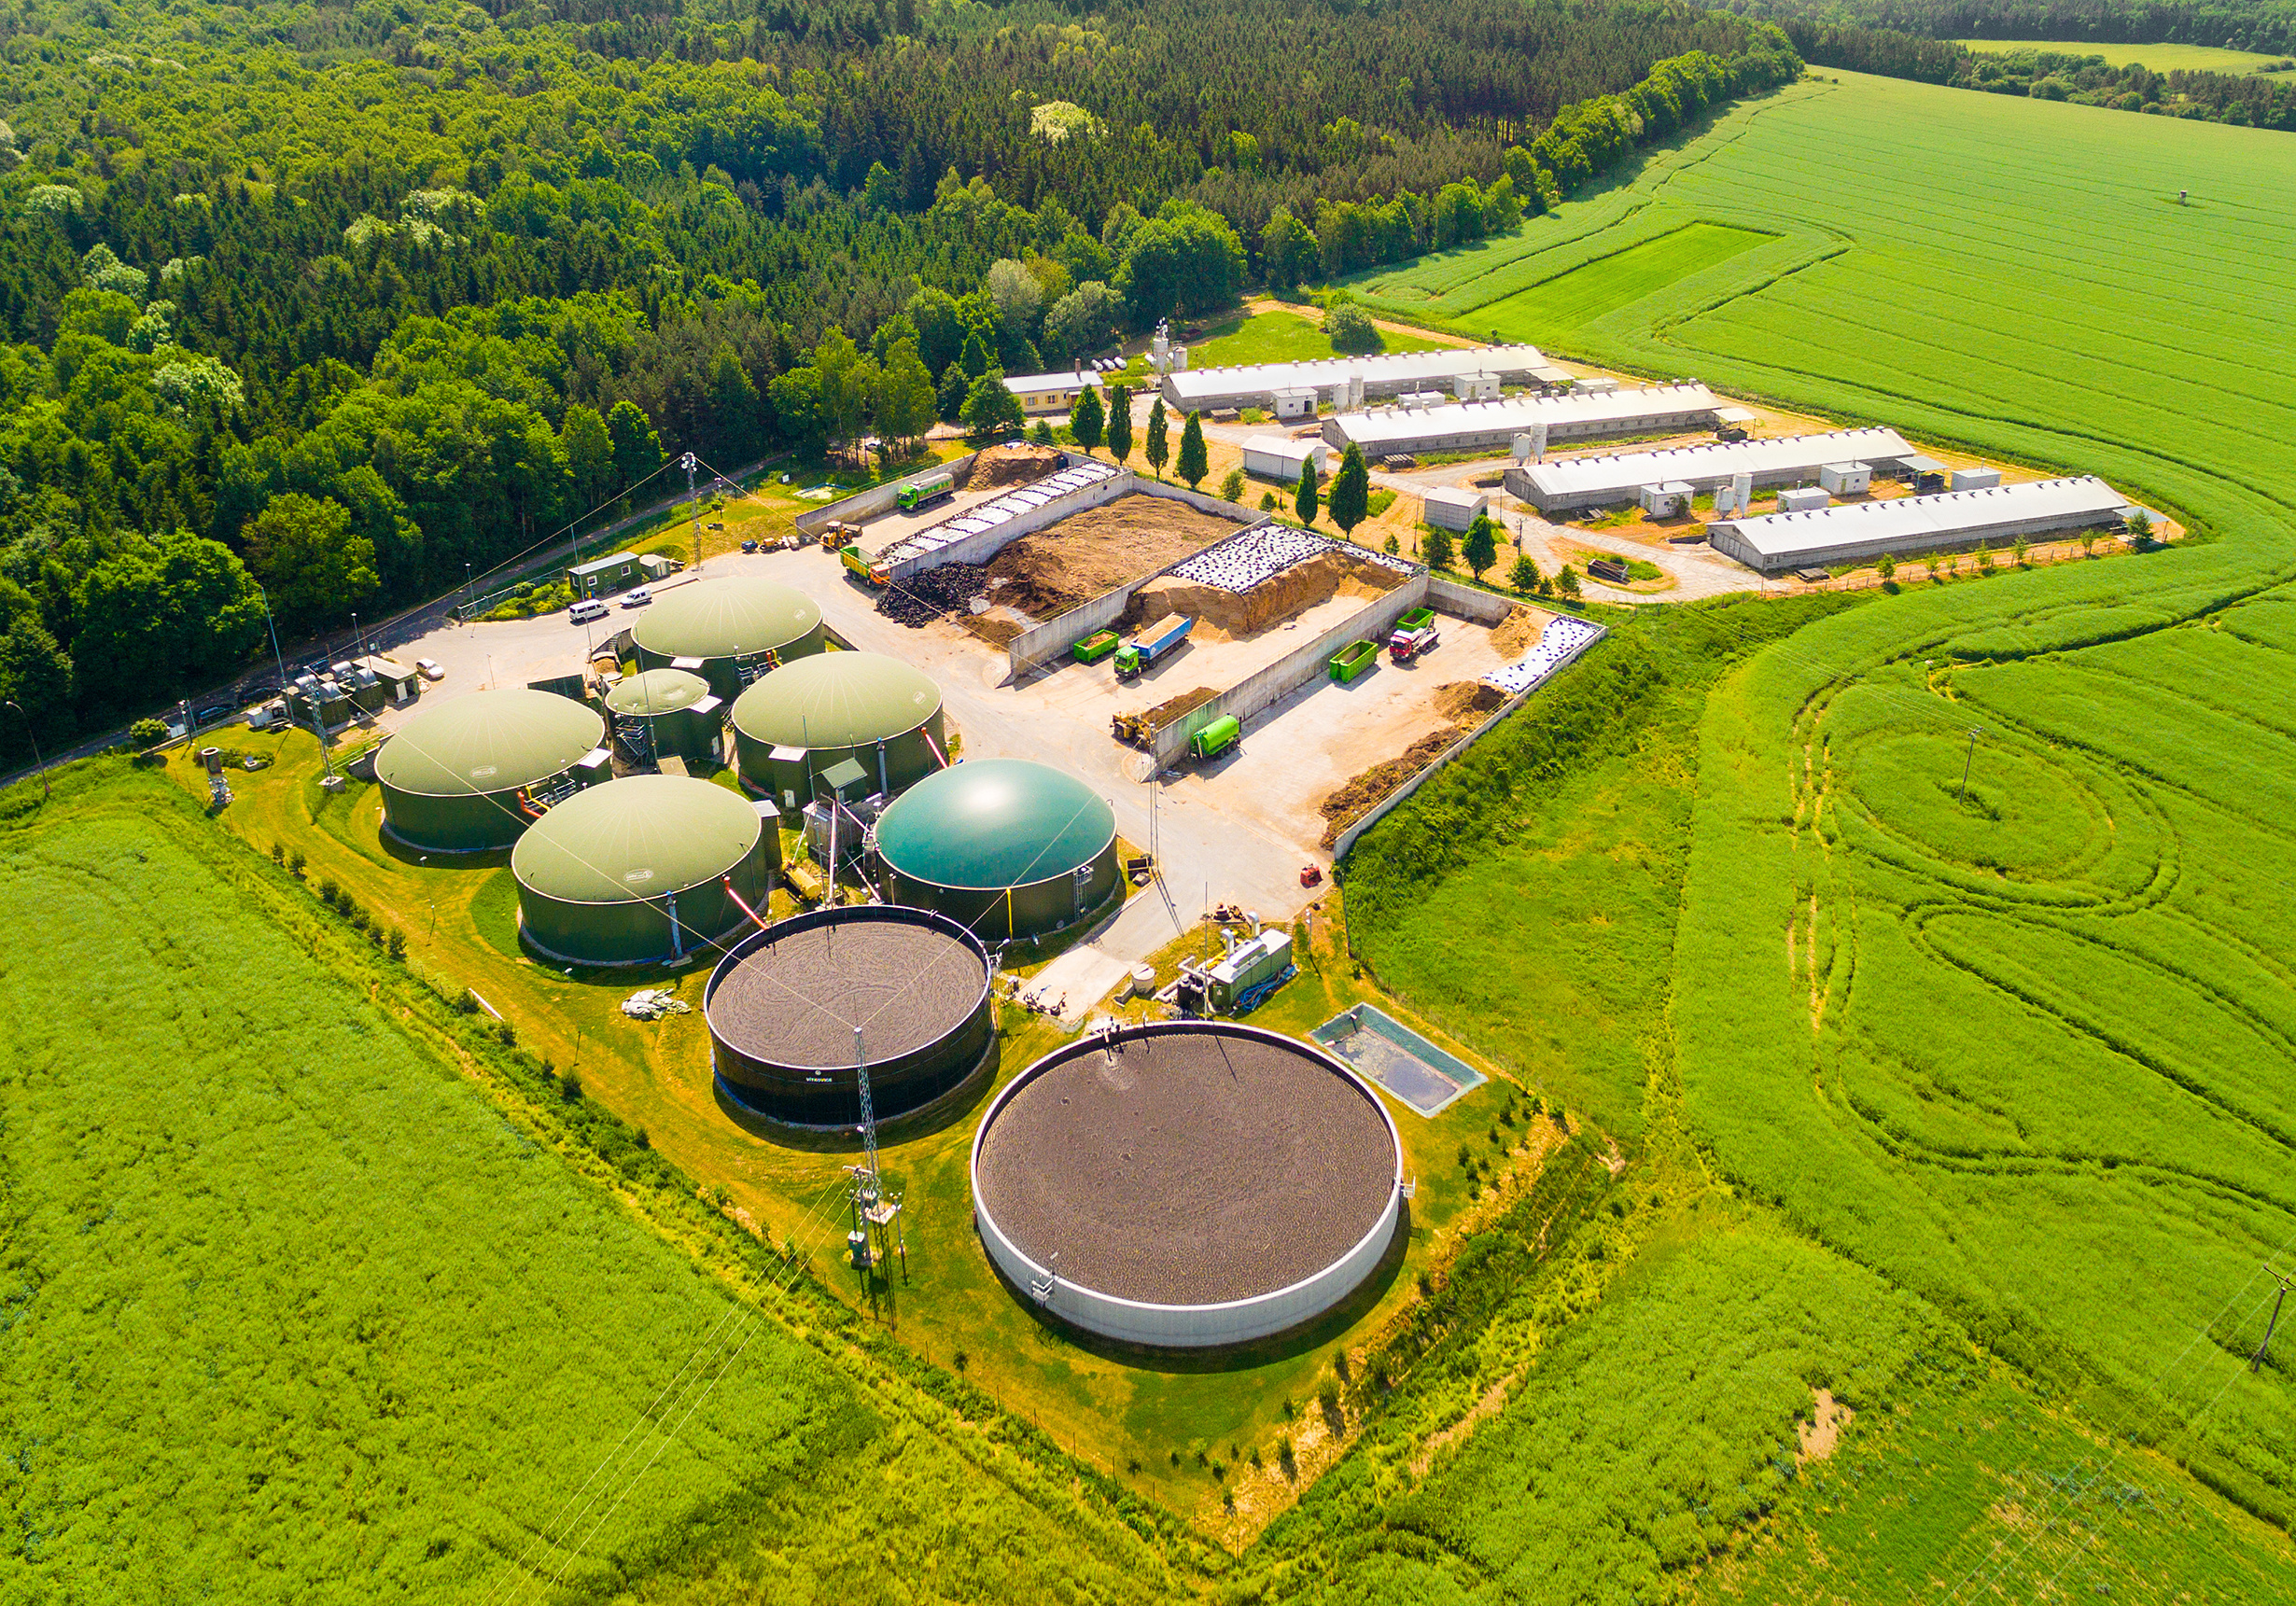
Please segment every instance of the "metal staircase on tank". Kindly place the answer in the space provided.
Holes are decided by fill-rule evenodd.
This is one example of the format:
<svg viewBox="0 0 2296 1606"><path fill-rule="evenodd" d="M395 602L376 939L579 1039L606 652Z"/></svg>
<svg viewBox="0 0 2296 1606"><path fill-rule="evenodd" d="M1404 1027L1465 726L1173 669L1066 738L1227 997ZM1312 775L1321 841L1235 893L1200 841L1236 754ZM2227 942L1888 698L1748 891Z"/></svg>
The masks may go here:
<svg viewBox="0 0 2296 1606"><path fill-rule="evenodd" d="M742 686L746 688L781 665L777 649L768 649L763 653L741 655L735 659L735 673Z"/></svg>
<svg viewBox="0 0 2296 1606"><path fill-rule="evenodd" d="M1052 1257L1051 1267L1042 1278L1032 1279L1029 1285L1031 1296L1040 1306L1046 1306L1059 1280L1057 1270L1059 1254L1057 1250Z"/></svg>

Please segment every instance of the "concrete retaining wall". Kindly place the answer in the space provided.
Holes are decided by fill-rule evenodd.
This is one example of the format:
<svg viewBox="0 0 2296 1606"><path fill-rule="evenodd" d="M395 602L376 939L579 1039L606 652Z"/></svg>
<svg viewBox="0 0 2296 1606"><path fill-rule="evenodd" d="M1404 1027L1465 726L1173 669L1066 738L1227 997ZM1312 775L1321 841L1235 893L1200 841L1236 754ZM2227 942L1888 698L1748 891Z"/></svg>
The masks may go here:
<svg viewBox="0 0 2296 1606"><path fill-rule="evenodd" d="M940 473L958 473L972 463L977 453L969 453L938 465L876 486L798 515L793 524L800 534L814 538L833 521L861 522L896 506L901 489Z"/></svg>
<svg viewBox="0 0 2296 1606"><path fill-rule="evenodd" d="M1607 627L1599 627L1600 633L1582 641L1580 646L1565 656L1546 677L1511 699L1487 719L1447 748L1429 764L1340 834L1332 852L1335 864L1344 859L1361 836L1416 792L1422 784L1478 741L1546 687L1586 650L1607 635ZM1468 590L1448 581L1452 590Z"/></svg>
<svg viewBox="0 0 2296 1606"><path fill-rule="evenodd" d="M1135 477L1129 470L1122 470L1065 496L1053 497L1039 507L998 525L960 538L936 550L891 565L888 572L894 582L938 566L956 562L985 564L1010 542L1093 507L1103 505L1135 490ZM962 519L970 510L951 516ZM1011 490L1017 491L1028 488L1015 485Z"/></svg>
<svg viewBox="0 0 2296 1606"><path fill-rule="evenodd" d="M1402 614L1427 602L1430 577L1420 572L1346 620L1156 733L1152 754L1158 768L1166 767L1185 751L1190 735L1219 718L1231 715L1242 721L1327 672L1328 660L1346 644L1360 638L1382 640Z"/></svg>
<svg viewBox="0 0 2296 1606"><path fill-rule="evenodd" d="M1443 612L1488 625L1496 625L1519 606L1512 600L1436 574L1431 574L1428 596L1429 605Z"/></svg>

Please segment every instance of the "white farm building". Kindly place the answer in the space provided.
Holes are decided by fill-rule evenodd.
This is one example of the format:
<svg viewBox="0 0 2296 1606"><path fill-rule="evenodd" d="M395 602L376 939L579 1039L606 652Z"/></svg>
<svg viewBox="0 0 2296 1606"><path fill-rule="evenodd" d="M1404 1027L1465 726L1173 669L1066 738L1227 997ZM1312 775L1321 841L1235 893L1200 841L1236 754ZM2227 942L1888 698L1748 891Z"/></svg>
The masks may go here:
<svg viewBox="0 0 2296 1606"><path fill-rule="evenodd" d="M1883 427L1701 445L1659 451L1584 456L1513 466L1505 472L1505 491L1546 513L1632 502L1645 485L1684 482L1697 493L1711 492L1747 473L1755 486L1799 483L1818 475L1825 468L1853 460L1870 466L1896 465L1915 453L1897 432Z"/></svg>
<svg viewBox="0 0 2296 1606"><path fill-rule="evenodd" d="M1252 476L1295 485L1304 462L1314 461L1319 477L1327 476L1331 469L1332 448L1320 439L1295 440L1282 435L1262 434L1247 438L1242 449L1244 472Z"/></svg>
<svg viewBox="0 0 2296 1606"><path fill-rule="evenodd" d="M1278 393L1309 390L1327 398L1337 388L1355 401L1429 390L1449 393L1463 380L1471 382L1480 374L1500 384L1519 385L1534 383L1534 374L1549 366L1536 348L1525 344L1325 358L1304 361L1177 370L1164 375L1161 387L1167 405L1183 412L1253 407L1276 412Z"/></svg>
<svg viewBox="0 0 2296 1606"><path fill-rule="evenodd" d="M1764 573L1862 561L1888 554L1899 557L2116 524L2136 512L2136 507L2100 478L2089 476L2042 481L1713 522L1707 528L1714 549Z"/></svg>
<svg viewBox="0 0 2296 1606"><path fill-rule="evenodd" d="M1506 452L1515 437L1544 424L1548 443L1634 434L1674 432L1712 426L1718 402L1702 384L1682 384L1599 393L1513 398L1495 401L1463 402L1421 409L1395 409L1343 414L1323 423L1324 439L1337 447L1357 443L1367 456L1481 451Z"/></svg>

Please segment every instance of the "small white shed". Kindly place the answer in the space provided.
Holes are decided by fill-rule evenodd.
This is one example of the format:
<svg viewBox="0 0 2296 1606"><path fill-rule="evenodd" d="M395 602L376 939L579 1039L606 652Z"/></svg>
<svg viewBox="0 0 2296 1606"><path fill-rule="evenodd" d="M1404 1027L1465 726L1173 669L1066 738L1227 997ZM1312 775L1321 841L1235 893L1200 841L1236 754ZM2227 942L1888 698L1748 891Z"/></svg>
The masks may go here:
<svg viewBox="0 0 2296 1606"><path fill-rule="evenodd" d="M1491 498L1488 493L1467 488L1442 488L1426 492L1424 499L1425 522L1432 526L1456 531L1464 531L1472 525L1476 518L1487 513Z"/></svg>
<svg viewBox="0 0 2296 1606"><path fill-rule="evenodd" d="M1677 517L1687 511L1695 492L1694 487L1685 482L1673 481L1646 485L1641 488L1638 498L1644 510L1650 517L1659 519Z"/></svg>
<svg viewBox="0 0 2296 1606"><path fill-rule="evenodd" d="M1281 387L1271 392L1275 416L1280 420L1312 419L1317 415L1318 396L1314 387Z"/></svg>
<svg viewBox="0 0 2296 1606"><path fill-rule="evenodd" d="M1979 468L1952 470L1949 482L1949 489L1954 492L1997 488L2001 482L2000 470L1993 468Z"/></svg>
<svg viewBox="0 0 2296 1606"><path fill-rule="evenodd" d="M1284 436L1262 434L1250 437L1243 444L1243 469L1248 475L1289 484L1296 484L1303 463L1313 460L1320 477L1330 474L1332 448L1320 439L1298 440Z"/></svg>
<svg viewBox="0 0 2296 1606"><path fill-rule="evenodd" d="M1782 489L1777 496L1777 509L1780 513L1814 510L1831 506L1832 497L1825 488L1805 486Z"/></svg>
<svg viewBox="0 0 2296 1606"><path fill-rule="evenodd" d="M1500 382L1496 375L1485 372L1456 375L1453 384L1454 398L1460 401L1498 399L1501 394Z"/></svg>
<svg viewBox="0 0 2296 1606"><path fill-rule="evenodd" d="M1871 470L1869 465L1857 462L1847 462L1822 466L1819 471L1819 486L1833 496L1851 496L1867 494L1870 487Z"/></svg>

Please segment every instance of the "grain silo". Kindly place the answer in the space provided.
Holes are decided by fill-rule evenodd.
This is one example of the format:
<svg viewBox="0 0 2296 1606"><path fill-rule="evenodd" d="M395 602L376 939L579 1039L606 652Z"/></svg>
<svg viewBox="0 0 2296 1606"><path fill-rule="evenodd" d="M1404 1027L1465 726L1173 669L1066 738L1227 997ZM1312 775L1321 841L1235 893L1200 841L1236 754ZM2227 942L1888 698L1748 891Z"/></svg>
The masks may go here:
<svg viewBox="0 0 2296 1606"><path fill-rule="evenodd" d="M818 606L798 591L758 577L735 577L694 581L666 590L645 609L631 634L639 668L675 667L702 676L717 696L730 702L753 679L786 662L823 650L821 618Z"/></svg>
<svg viewBox="0 0 2296 1606"><path fill-rule="evenodd" d="M945 766L944 719L940 691L927 676L897 659L865 651L825 651L790 663L755 681L735 704L732 716L737 765L744 781L785 803L800 807L814 799L818 775L846 759L859 762L875 789L889 799Z"/></svg>
<svg viewBox="0 0 2296 1606"><path fill-rule="evenodd" d="M636 763L657 762L663 756L717 759L722 754L724 705L702 677L682 669L649 669L624 678L607 695L606 707L614 741L626 759Z"/></svg>
<svg viewBox="0 0 2296 1606"><path fill-rule="evenodd" d="M873 838L884 868L883 891L887 901L936 910L989 940L1039 936L1077 922L1120 892L1113 813L1107 802L1069 773L1022 760L978 760L960 763L927 777L893 802L876 820Z"/></svg>
<svg viewBox="0 0 2296 1606"><path fill-rule="evenodd" d="M1402 1146L1392 1118L1373 1090L1340 1062L1292 1038L1232 1023L1168 1022L1092 1033L1021 1071L992 1103L975 1133L971 1164L976 1226L989 1258L1016 1294L1074 1326L1102 1336L1151 1347L1201 1348L1248 1342L1295 1328L1342 1305L1376 1273L1395 1243L1403 1210Z"/></svg>
<svg viewBox="0 0 2296 1606"><path fill-rule="evenodd" d="M385 742L375 759L387 833L413 846L432 852L475 852L510 845L554 801L611 773L603 723L595 709L567 697L522 687L477 691L420 710Z"/></svg>
<svg viewBox="0 0 2296 1606"><path fill-rule="evenodd" d="M882 1120L913 1110L963 1083L989 1061L995 1043L990 960L981 942L954 922L921 909L874 905L820 909L752 932L732 947L711 976L703 1005L712 1042L713 1068L723 1092L743 1108L789 1124L848 1128L860 1121L858 1065L868 1063L874 1113Z"/></svg>
<svg viewBox="0 0 2296 1606"><path fill-rule="evenodd" d="M728 788L687 776L634 775L590 789L552 809L518 842L511 865L518 886L522 935L532 947L554 959L590 965L665 964L698 954L711 957L752 923L743 905L763 915L778 863L779 839L774 821Z"/></svg>

